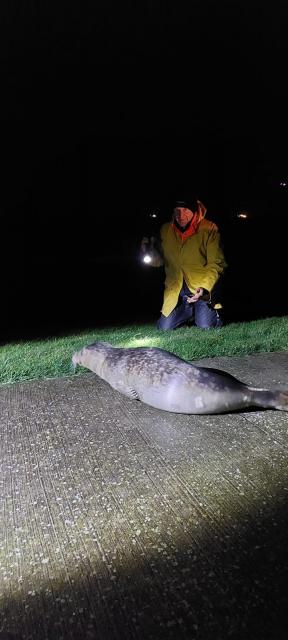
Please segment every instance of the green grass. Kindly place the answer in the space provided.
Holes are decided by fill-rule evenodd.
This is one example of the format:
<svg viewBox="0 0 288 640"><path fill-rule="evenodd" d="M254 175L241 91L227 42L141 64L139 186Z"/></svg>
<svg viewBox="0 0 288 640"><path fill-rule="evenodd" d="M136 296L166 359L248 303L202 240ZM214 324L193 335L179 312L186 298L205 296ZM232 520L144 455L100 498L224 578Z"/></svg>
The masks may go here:
<svg viewBox="0 0 288 640"><path fill-rule="evenodd" d="M153 325L139 325L91 330L71 336L27 342L14 343L0 347L0 384L13 383L26 380L61 377L72 375L71 358L74 352L86 345L100 339L121 347L156 346L172 352L186 359L195 360L207 357L224 356L238 356L260 352L268 352L284 350L288 350L288 316L269 318L242 323L229 324L220 330L201 331L195 328L184 328L176 331L162 332L157 331ZM83 374L85 370L78 366L75 375Z"/></svg>

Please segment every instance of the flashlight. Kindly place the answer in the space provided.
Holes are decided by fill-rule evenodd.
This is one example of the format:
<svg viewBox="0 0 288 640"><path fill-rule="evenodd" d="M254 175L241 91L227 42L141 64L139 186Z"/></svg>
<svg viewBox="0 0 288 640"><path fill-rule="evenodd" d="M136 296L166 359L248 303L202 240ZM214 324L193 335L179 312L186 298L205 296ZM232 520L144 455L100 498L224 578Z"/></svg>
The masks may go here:
<svg viewBox="0 0 288 640"><path fill-rule="evenodd" d="M152 259L150 255L149 254L145 254L144 258L143 256L143 261L146 265L147 264L151 263Z"/></svg>

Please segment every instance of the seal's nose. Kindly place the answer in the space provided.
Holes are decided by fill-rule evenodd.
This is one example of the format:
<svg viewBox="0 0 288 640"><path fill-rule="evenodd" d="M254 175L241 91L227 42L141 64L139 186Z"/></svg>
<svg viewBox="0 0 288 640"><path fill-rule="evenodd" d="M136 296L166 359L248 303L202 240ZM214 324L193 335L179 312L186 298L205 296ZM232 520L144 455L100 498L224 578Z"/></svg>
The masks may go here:
<svg viewBox="0 0 288 640"><path fill-rule="evenodd" d="M72 364L75 370L77 364L79 363L79 359L78 352L75 352L73 355L72 360Z"/></svg>

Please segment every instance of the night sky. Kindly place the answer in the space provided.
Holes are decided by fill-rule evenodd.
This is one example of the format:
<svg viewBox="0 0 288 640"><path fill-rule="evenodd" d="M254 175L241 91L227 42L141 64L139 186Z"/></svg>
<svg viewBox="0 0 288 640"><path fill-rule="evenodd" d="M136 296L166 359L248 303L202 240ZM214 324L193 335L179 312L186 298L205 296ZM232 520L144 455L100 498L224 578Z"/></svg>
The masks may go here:
<svg viewBox="0 0 288 640"><path fill-rule="evenodd" d="M170 217L170 204L175 194L196 190L208 207L208 218L217 221L222 231L230 267L229 285L230 319L237 319L237 300L240 296L243 317L253 299L252 316L287 312L283 298L283 271L285 267L285 234L287 230L287 192L279 183L288 180L287 143L287 2L272 2L223 0L119 2L113 1L37 0L2 0L0 9L1 85L1 225L2 303L2 335L47 334L76 327L158 316L162 295L162 274L149 272L139 264L137 249L141 236L151 230L150 212L157 209L159 222ZM245 229L235 217L242 207L252 212ZM268 296L268 274L272 279L273 294ZM263 297L271 302L263 306Z"/></svg>

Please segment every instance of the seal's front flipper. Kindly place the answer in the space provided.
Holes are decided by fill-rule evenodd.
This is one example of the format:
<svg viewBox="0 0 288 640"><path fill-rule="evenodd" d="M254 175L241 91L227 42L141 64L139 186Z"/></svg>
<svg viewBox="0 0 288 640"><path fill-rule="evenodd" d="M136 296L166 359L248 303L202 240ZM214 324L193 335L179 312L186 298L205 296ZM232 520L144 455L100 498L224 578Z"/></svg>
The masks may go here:
<svg viewBox="0 0 288 640"><path fill-rule="evenodd" d="M134 388L128 386L123 383L119 382L111 384L112 387L124 395L131 399L138 400L140 400L139 396L137 392Z"/></svg>

